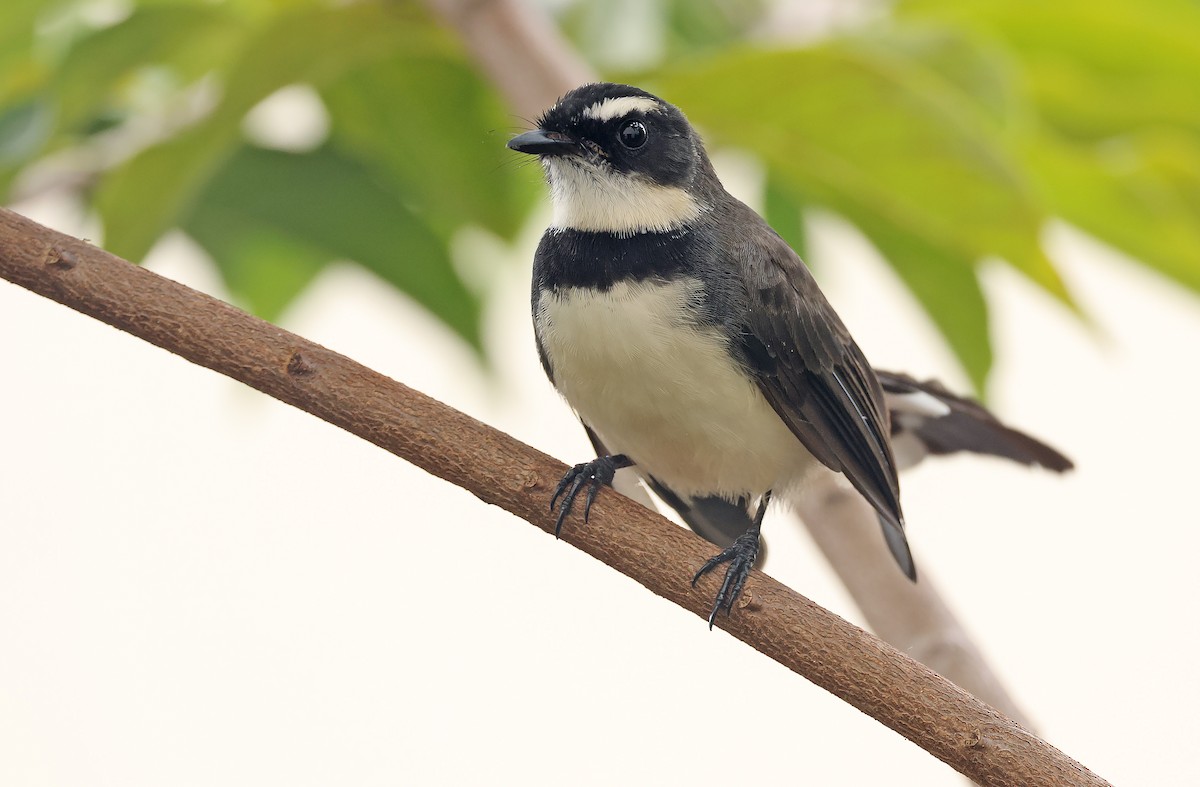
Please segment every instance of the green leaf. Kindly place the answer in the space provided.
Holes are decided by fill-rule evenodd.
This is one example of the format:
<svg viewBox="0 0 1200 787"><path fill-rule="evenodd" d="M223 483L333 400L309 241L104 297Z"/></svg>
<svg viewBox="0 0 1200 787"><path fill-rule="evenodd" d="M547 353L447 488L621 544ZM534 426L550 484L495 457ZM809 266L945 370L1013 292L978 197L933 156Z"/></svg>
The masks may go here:
<svg viewBox="0 0 1200 787"><path fill-rule="evenodd" d="M276 321L291 302L332 259L329 253L268 224L260 223L259 217L242 211L242 205L203 198L184 226L185 231L205 249L212 258L236 302L267 321Z"/></svg>
<svg viewBox="0 0 1200 787"><path fill-rule="evenodd" d="M847 215L870 215L956 259L973 261L992 254L1002 257L1058 298L1069 301L1065 286L1040 247L1039 235L1043 216L1019 165L978 118L978 112L940 79L932 79L925 69L848 41L807 50L738 52L671 72L661 78L667 93L718 140L731 142L760 154L769 166L814 201Z"/></svg>
<svg viewBox="0 0 1200 787"><path fill-rule="evenodd" d="M665 0L667 49L669 57L677 57L728 45L744 37L762 20L766 3L761 0Z"/></svg>
<svg viewBox="0 0 1200 787"><path fill-rule="evenodd" d="M1030 169L1037 172L1052 208L1067 220L1102 239L1133 254L1152 267L1200 292L1200 141L1194 135L1157 131L1128 137L1120 143L1086 149L1074 147L1045 138L1032 142L1027 152Z"/></svg>
<svg viewBox="0 0 1200 787"><path fill-rule="evenodd" d="M474 222L509 240L517 233L540 190L539 173L521 164L505 144L515 126L478 73L457 55L416 56L406 53L352 71L321 90L332 119L332 136L339 147L389 170L408 189L410 207L446 237L465 224Z"/></svg>
<svg viewBox="0 0 1200 787"><path fill-rule="evenodd" d="M24 161L40 148L47 137L52 123L52 113L45 101L35 99L10 105L0 112L0 168Z"/></svg>
<svg viewBox="0 0 1200 787"><path fill-rule="evenodd" d="M40 16L53 9L53 4L40 0L7 0L0 4L0 100L6 100L14 94L25 94L29 88L28 73L31 63L36 22Z"/></svg>
<svg viewBox="0 0 1200 787"><path fill-rule="evenodd" d="M261 32L248 42L228 70L225 96L215 114L223 123L238 124L246 112L263 99L282 87L297 83L305 83L320 87L330 83L363 64L383 59L398 51L420 52L441 51L445 38L412 4L351 3L332 7L321 7L277 14Z"/></svg>
<svg viewBox="0 0 1200 787"><path fill-rule="evenodd" d="M50 89L58 100L60 128L71 129L80 128L117 101L115 95L126 80L139 69L153 65L170 66L180 81L190 81L226 62L242 31L233 16L224 9L207 3L202 5L182 5L137 7L127 19L113 26L101 29L77 42L57 69Z"/></svg>
<svg viewBox="0 0 1200 787"><path fill-rule="evenodd" d="M418 49L427 46L423 28L404 7L353 4L329 8L303 9L275 15L255 34L245 38L241 51L229 68L222 101L203 122L134 157L107 175L94 198L105 224L107 247L129 259L140 260L163 233L178 223L208 179L241 144L240 123L249 109L278 89L291 84L308 82L319 86L368 61L381 58L404 44Z"/></svg>
<svg viewBox="0 0 1200 787"><path fill-rule="evenodd" d="M885 30L864 34L855 40L861 45L878 51L883 55L906 60L910 66L919 66L927 71L926 76L943 80L942 89L949 88L957 93L963 112L971 105L979 109L979 119L998 132L1024 126L1031 111L1020 88L1018 74L1009 51L988 37L962 29L940 25L906 23L889 26Z"/></svg>
<svg viewBox="0 0 1200 787"><path fill-rule="evenodd" d="M977 392L984 392L993 360L987 304L971 261L953 257L944 250L926 243L922 239L909 235L885 222L876 221L868 216L849 216L888 261L931 318L961 364Z"/></svg>
<svg viewBox="0 0 1200 787"><path fill-rule="evenodd" d="M297 154L246 147L231 156L225 166L212 177L182 226L217 258L223 270L231 271L230 282L246 300L277 312L325 262L336 259L355 260L419 302L476 347L480 347L478 302L457 277L443 241L407 209L402 194L385 179L376 176L360 163L327 147L309 153ZM279 292L273 292L273 272L284 271ZM287 267L288 251L297 251L294 267ZM233 237L222 237L227 225Z"/></svg>
<svg viewBox="0 0 1200 787"><path fill-rule="evenodd" d="M209 124L202 124L144 151L105 176L93 199L104 223L106 249L129 260L140 261L164 232L177 225L208 178L219 169L238 143L237 129L218 129Z"/></svg>
<svg viewBox="0 0 1200 787"><path fill-rule="evenodd" d="M1075 139L1096 140L1149 126L1176 125L1200 131L1200 48L1195 39L1200 26L1200 6L1190 0L1107 0L1098 3L1093 0L976 0L966 3L949 0L905 0L897 9L902 19L935 20L992 37L1014 53L1013 62L1020 66L1024 83L1041 114L1059 131Z"/></svg>

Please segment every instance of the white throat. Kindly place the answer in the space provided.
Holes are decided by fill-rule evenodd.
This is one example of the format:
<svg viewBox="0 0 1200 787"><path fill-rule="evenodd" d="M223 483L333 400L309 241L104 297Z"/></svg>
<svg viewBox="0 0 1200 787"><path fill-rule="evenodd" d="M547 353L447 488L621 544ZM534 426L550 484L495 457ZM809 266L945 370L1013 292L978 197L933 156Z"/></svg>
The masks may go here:
<svg viewBox="0 0 1200 787"><path fill-rule="evenodd" d="M662 185L634 176L628 176L546 157L542 162L547 171L554 213L552 228L613 233L624 236L650 232L664 232L674 230L694 220L704 212L704 206L682 188Z"/></svg>

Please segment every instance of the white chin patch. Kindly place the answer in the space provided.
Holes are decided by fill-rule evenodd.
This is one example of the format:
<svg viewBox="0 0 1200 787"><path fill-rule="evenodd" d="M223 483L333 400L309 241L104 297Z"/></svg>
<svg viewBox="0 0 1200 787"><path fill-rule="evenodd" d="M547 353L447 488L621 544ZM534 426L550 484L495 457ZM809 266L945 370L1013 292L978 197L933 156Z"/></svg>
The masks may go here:
<svg viewBox="0 0 1200 787"><path fill-rule="evenodd" d="M625 96L605 99L595 103L583 110L582 117L603 122L622 117L634 112L648 113L661 110L660 104L654 99L636 96Z"/></svg>
<svg viewBox="0 0 1200 787"><path fill-rule="evenodd" d="M688 192L679 187L665 186L634 176L592 166L550 158L542 160L547 172L554 211L552 228L611 233L626 236L650 232L664 232L674 230L697 219L705 209Z"/></svg>

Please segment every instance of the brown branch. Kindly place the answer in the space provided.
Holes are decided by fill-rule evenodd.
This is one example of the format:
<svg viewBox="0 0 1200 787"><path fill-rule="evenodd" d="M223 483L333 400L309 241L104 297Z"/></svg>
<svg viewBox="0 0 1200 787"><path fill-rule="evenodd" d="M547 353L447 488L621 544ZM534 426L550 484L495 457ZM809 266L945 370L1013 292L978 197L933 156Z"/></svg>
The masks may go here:
<svg viewBox="0 0 1200 787"><path fill-rule="evenodd" d="M566 466L511 437L349 359L223 303L11 212L0 208L0 276L328 421L549 531L553 523L547 508L548 493ZM901 653L757 571L747 583L745 603L719 624L734 636L877 719L968 776L985 785L1102 785L1106 782L971 695ZM598 501L588 525L566 528L565 540L702 618L716 589L714 577L692 589L688 577L712 550L705 541L620 495L604 493Z"/></svg>
<svg viewBox="0 0 1200 787"><path fill-rule="evenodd" d="M800 506L801 519L877 634L900 649L918 656L926 665L994 705L1010 717L1024 721L1023 715L931 584L924 578L915 589L901 573L867 556L872 554L884 555L872 515L852 502L845 506L837 496L816 495ZM510 105L526 118L533 118L571 88L599 78L581 59L542 13L519 0L428 0L428 4L458 33L465 46ZM863 537L864 527L869 528L871 537Z"/></svg>
<svg viewBox="0 0 1200 787"><path fill-rule="evenodd" d="M828 475L816 479L810 493L797 503L796 511L827 560L834 566L854 566L854 570L838 571L841 579L871 628L878 636L1014 719L1028 730L1032 728L937 591L927 571L922 570L919 583L909 582L895 570L894 560L879 533L879 526L874 510L857 492L839 483L836 476Z"/></svg>

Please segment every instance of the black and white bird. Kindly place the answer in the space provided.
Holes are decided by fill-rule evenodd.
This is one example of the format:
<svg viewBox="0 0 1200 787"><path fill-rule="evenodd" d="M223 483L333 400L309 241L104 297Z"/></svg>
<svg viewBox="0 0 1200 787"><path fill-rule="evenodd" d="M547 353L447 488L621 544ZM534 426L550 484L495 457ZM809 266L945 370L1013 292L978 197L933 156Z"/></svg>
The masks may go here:
<svg viewBox="0 0 1200 787"><path fill-rule="evenodd" d="M548 180L554 213L535 255L532 288L533 319L539 355L548 377L580 417L599 456L568 471L550 502L562 499L557 528L586 488L585 519L600 486L611 483L617 469L631 466L702 535L726 548L701 567L693 580L723 564L728 565L709 619L733 606L759 553L761 524L771 498L801 495L815 472L840 472L876 510L887 544L904 574L915 580L916 569L904 532L892 435L894 426L917 436L919 428L958 413L958 422L936 448L918 439L916 446L927 451L977 450L1005 455L1003 445L1020 461L1050 465L1067 460L1039 443L997 437L1007 430L993 419L961 418L969 403L936 386L899 375L885 375L897 416L893 422L882 383L796 253L755 212L725 191L696 132L678 108L636 87L599 82L568 92L538 120L538 128L511 139L509 148L538 156ZM974 445L981 424L992 442Z"/></svg>

